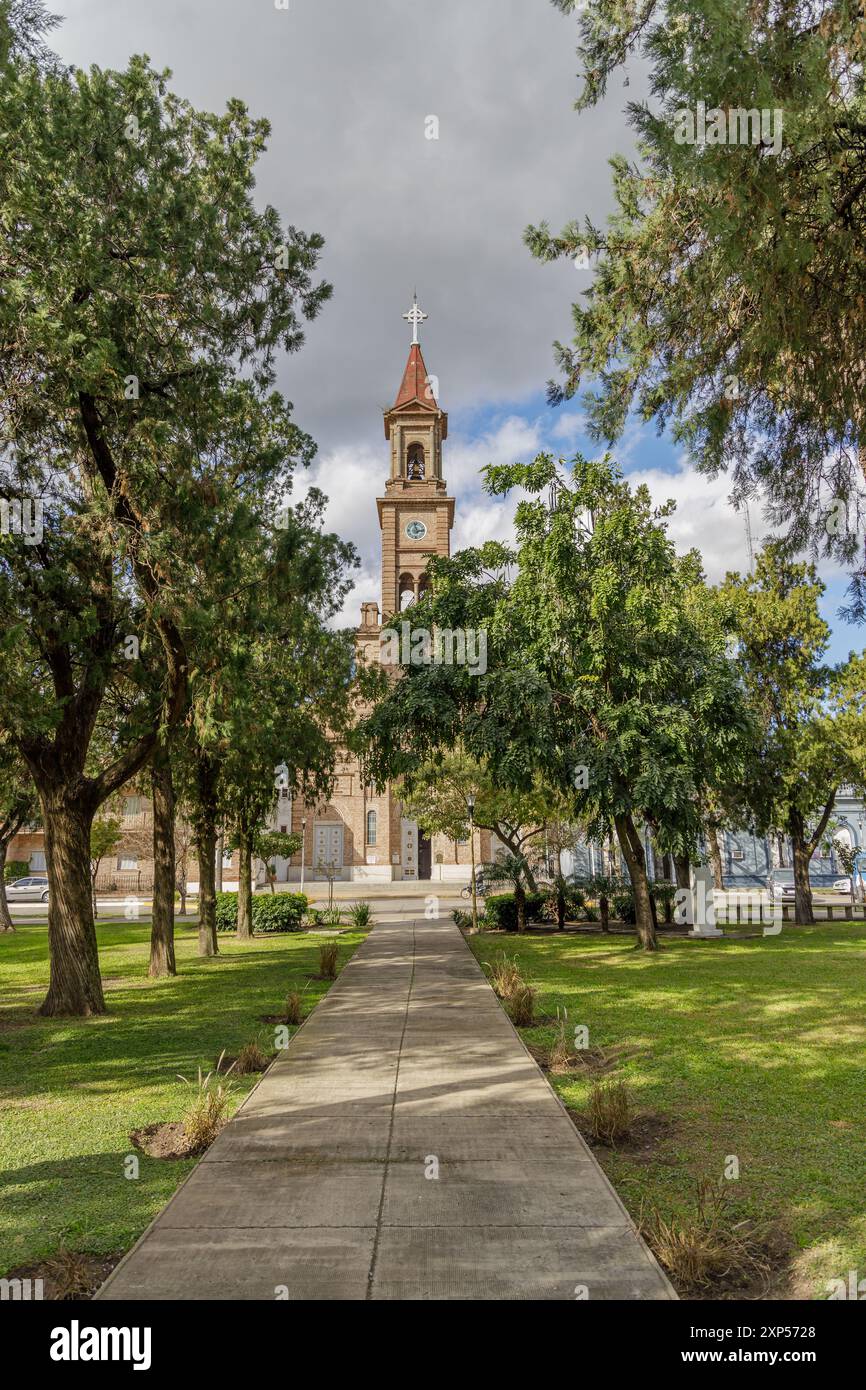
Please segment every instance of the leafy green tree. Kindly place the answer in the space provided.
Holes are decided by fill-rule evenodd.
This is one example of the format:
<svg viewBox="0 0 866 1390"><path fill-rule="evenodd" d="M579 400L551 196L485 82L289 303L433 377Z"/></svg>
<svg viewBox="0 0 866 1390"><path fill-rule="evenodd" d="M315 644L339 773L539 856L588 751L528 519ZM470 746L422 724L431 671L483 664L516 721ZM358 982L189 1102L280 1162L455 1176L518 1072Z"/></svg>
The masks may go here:
<svg viewBox="0 0 866 1390"><path fill-rule="evenodd" d="M646 950L656 949L655 926L639 820L673 821L682 836L698 834L698 789L703 777L736 755L746 720L736 676L726 655L727 633L709 624L693 593L702 576L696 554L678 557L663 525L672 505L654 511L645 487L632 492L608 461L575 460L568 474L551 456L541 455L531 464L488 468L485 486L499 495L519 487L531 494L516 507L517 550L492 544L431 564L431 595L409 612L414 627L486 628L488 668L483 676L463 665L411 664L366 722L377 780L420 764L429 755L460 740L502 788L527 787L537 775L560 796L570 819L601 839L614 824L634 890L638 936Z"/></svg>
<svg viewBox="0 0 866 1390"><path fill-rule="evenodd" d="M580 8L582 89L576 106L583 110L601 99L615 70L635 58L648 67L650 97L627 108L638 145L638 159L612 159L615 211L605 228L579 218L554 237L545 223L527 230L527 243L541 260L578 256L595 268L583 303L574 304L574 343L554 347L562 376L549 388L555 402L589 384L584 400L592 429L599 439L618 439L633 405L643 419L672 426L699 466L711 475L731 469L736 495L764 489L774 519L797 549L806 539L862 566L866 459L866 141L865 30L862 0L816 0L812 3L662 0L553 0L566 13ZM689 140L690 122L708 116L707 140ZM863 569L854 583L852 607L863 615Z"/></svg>
<svg viewBox="0 0 866 1390"><path fill-rule="evenodd" d="M90 829L90 875L94 917L98 916L96 896L96 881L101 863L104 857L114 851L122 838L122 824L119 818L110 816L97 817L92 821Z"/></svg>
<svg viewBox="0 0 866 1390"><path fill-rule="evenodd" d="M39 791L51 884L49 919L51 979L43 1013L85 1015L104 1011L89 886L89 830L98 807L146 764L161 736L184 716L189 699L190 651L207 620L195 598L204 572L231 565L235 518L243 526L248 507L232 508L233 491L242 483L277 506L281 493L273 485L313 448L291 423L289 407L272 391L275 353L302 345L302 318L315 316L331 289L311 282L322 240L282 226L276 210L252 205L253 168L265 145L269 128L233 100L221 117L197 111L170 91L167 77L135 57L124 72L41 70L19 45L8 45L0 99L5 154L0 169L0 495L26 504L29 529L0 537L0 721L11 730Z"/></svg>
<svg viewBox="0 0 866 1390"><path fill-rule="evenodd" d="M811 564L792 561L777 542L769 544L758 554L752 576L728 575L725 586L737 613L739 648L737 663L761 738L744 788L760 831L790 836L793 854L796 922L806 925L814 921L808 866L825 833L841 781L862 782L864 764L857 762L856 727L857 680L864 674L862 657L835 671L825 663L830 630L818 611L824 587Z"/></svg>
<svg viewBox="0 0 866 1390"><path fill-rule="evenodd" d="M418 769L397 788L407 816L416 820L428 834L441 833L456 841L466 838L471 830L467 798L475 796L473 819L475 827L493 832L508 854L521 860L528 888L534 892L537 886L529 854L530 847L546 832L554 814L553 795L541 786L538 779L526 790L498 787L481 762L467 755L463 748L443 751Z"/></svg>
<svg viewBox="0 0 866 1390"><path fill-rule="evenodd" d="M271 893L275 891L274 885L276 880L276 859L280 857L289 858L300 850L302 843L299 834L274 832L259 829L253 837L253 855L262 861Z"/></svg>
<svg viewBox="0 0 866 1390"><path fill-rule="evenodd" d="M0 0L0 71L12 60L29 62L41 67L55 66L58 62L56 56L44 39L60 22L59 18L46 10L43 0Z"/></svg>

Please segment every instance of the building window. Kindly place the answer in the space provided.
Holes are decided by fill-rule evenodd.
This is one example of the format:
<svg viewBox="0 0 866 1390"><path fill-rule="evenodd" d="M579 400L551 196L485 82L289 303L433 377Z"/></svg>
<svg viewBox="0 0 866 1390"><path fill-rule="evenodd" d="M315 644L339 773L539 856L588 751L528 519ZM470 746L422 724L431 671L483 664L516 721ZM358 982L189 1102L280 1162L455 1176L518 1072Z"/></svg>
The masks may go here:
<svg viewBox="0 0 866 1390"><path fill-rule="evenodd" d="M377 842L377 814L375 810L371 810L367 812L366 825L366 843L370 846L375 846Z"/></svg>
<svg viewBox="0 0 866 1390"><path fill-rule="evenodd" d="M142 805L142 798L137 795L129 795L124 797L123 810L123 814L127 816L135 816L141 813Z"/></svg>
<svg viewBox="0 0 866 1390"><path fill-rule="evenodd" d="M138 861L137 857L130 855L119 855L117 865L118 870L134 871L138 869Z"/></svg>

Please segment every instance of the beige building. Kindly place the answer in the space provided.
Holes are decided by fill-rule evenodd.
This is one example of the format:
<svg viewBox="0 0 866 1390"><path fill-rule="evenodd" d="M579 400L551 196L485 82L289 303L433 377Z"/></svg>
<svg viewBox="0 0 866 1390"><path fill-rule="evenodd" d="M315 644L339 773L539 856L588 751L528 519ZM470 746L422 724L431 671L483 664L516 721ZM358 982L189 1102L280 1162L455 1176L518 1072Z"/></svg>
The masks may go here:
<svg viewBox="0 0 866 1390"><path fill-rule="evenodd" d="M429 558L449 555L455 504L443 475L443 444L447 437L447 416L435 398L435 379L429 377L417 338L417 325L421 317L416 304L409 318L415 331L402 381L393 406L384 412L384 435L389 447L384 462L387 469L383 495L375 499L381 532L381 602L363 601L356 641L365 661L380 660L380 634L399 629L399 612L423 594ZM274 828L304 835L304 880L325 878L327 865L339 880L369 881L469 879L471 852L468 840L458 844L443 836L425 837L416 822L405 817L401 803L390 787L379 789L365 783L358 762L345 750L339 751L335 791L329 803L306 806L282 791L276 807ZM278 876L293 881L301 878L301 856L277 863ZM477 831L475 849L477 864L492 857L490 832Z"/></svg>

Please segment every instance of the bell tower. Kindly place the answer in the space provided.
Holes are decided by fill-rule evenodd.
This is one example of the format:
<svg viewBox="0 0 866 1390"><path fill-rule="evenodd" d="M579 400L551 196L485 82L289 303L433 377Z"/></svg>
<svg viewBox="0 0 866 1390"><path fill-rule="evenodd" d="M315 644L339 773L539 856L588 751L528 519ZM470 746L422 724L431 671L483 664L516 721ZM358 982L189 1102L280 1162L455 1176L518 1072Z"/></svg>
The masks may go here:
<svg viewBox="0 0 866 1390"><path fill-rule="evenodd" d="M450 535L454 514L454 499L447 495L447 486L442 474L442 444L447 436L447 414L440 409L435 394L435 384L427 372L418 338L418 326L427 316L419 309L416 297L412 309L404 317L413 325L412 343L402 381L394 406L384 412L385 438L390 442L390 475L385 485L385 495L376 499L382 535L382 615L383 623L424 592L426 563L433 556L447 556L450 552Z"/></svg>

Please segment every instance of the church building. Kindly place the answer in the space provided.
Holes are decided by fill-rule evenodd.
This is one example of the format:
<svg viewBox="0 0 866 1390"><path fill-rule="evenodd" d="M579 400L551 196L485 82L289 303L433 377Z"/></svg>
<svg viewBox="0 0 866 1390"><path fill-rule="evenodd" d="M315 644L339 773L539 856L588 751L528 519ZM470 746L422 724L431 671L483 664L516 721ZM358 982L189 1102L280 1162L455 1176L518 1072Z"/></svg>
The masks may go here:
<svg viewBox="0 0 866 1390"><path fill-rule="evenodd" d="M408 359L394 404L384 412L384 434L387 445L384 494L375 499L381 533L381 600L363 601L356 639L359 655L369 662L379 661L380 635L401 611L419 599L425 591L427 562L433 557L449 555L455 505L443 473L443 444L447 438L448 418L436 399L436 381L427 373L417 330L425 318L416 301L406 316L413 329ZM381 789L366 783L356 757L340 749L334 794L326 804L304 805L283 789L275 809L274 829L304 835L304 880L319 880L333 872L336 879L366 881L469 879L472 851L468 839L458 844L439 834L428 839L414 820L405 817L398 797L389 786ZM494 854L489 831L475 831L475 863L490 861ZM278 878L294 881L301 879L301 855L277 863Z"/></svg>

